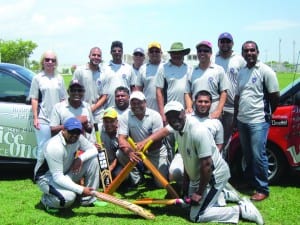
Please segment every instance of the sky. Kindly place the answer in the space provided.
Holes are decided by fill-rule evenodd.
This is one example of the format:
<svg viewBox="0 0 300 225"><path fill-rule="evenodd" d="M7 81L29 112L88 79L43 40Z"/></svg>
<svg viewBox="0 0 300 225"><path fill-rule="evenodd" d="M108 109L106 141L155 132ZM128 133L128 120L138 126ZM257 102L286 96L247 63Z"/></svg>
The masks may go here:
<svg viewBox="0 0 300 225"><path fill-rule="evenodd" d="M195 47L200 41L207 40L213 44L213 53L217 52L217 40L220 33L225 32L231 33L234 39L234 50L240 53L242 44L249 39L257 42L260 50L260 60L265 61L288 61L295 64L299 56L300 44L300 0L294 0L285 1L279 0L253 0L249 1L235 0L111 0L0 0L0 40L31 40L38 45L29 60L39 60L43 52L50 49L55 51L60 65L83 64L88 61L89 50L96 45L102 49L104 62L111 60L110 47L112 41L118 40L123 41L124 53L132 54L134 48L139 47L146 49L148 44L153 41L161 43L163 52L167 52L173 42L182 42L185 48L190 48L192 53L196 52Z"/></svg>

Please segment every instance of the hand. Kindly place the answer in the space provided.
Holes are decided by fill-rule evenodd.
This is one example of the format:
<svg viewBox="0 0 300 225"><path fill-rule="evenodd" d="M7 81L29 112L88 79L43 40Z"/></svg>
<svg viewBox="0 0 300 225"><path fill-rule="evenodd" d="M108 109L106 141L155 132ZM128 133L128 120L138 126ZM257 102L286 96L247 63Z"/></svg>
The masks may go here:
<svg viewBox="0 0 300 225"><path fill-rule="evenodd" d="M185 110L186 114L189 114L193 112L193 108L188 108Z"/></svg>
<svg viewBox="0 0 300 225"><path fill-rule="evenodd" d="M128 156L131 162L137 162L138 164L138 162L142 161L137 152L131 151L129 151L128 154Z"/></svg>
<svg viewBox="0 0 300 225"><path fill-rule="evenodd" d="M190 198L191 200L191 205L199 205L200 202L202 198L202 195L200 195L197 193L193 193Z"/></svg>
<svg viewBox="0 0 300 225"><path fill-rule="evenodd" d="M82 165L82 160L80 158L76 158L76 160L75 158L71 167L71 171L74 173L79 173L81 171Z"/></svg>
<svg viewBox="0 0 300 225"><path fill-rule="evenodd" d="M94 188L90 187L84 187L82 195L87 196L93 196L94 194Z"/></svg>
<svg viewBox="0 0 300 225"><path fill-rule="evenodd" d="M215 110L215 111L211 113L209 117L212 119L219 119L221 117L222 111L218 110Z"/></svg>
<svg viewBox="0 0 300 225"><path fill-rule="evenodd" d="M33 124L35 128L39 130L40 128L39 121L36 117L36 119L34 119Z"/></svg>

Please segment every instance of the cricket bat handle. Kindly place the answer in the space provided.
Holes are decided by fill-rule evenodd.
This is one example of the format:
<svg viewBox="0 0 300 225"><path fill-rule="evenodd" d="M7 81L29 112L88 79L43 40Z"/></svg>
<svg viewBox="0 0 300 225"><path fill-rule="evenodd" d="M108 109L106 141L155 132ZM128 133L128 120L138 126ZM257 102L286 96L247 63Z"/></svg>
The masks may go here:
<svg viewBox="0 0 300 225"><path fill-rule="evenodd" d="M134 213L147 219L153 219L155 218L154 214L143 208L142 207L135 204L122 199L117 198L108 194L107 194L100 192L95 191L93 192L96 197L101 200L112 203L119 206L123 208L131 211Z"/></svg>
<svg viewBox="0 0 300 225"><path fill-rule="evenodd" d="M154 176L160 183L163 187L167 189L168 193L170 194L172 198L179 198L179 196L172 186L171 185L167 180L152 163L143 153L142 156L142 157L144 165L149 169Z"/></svg>

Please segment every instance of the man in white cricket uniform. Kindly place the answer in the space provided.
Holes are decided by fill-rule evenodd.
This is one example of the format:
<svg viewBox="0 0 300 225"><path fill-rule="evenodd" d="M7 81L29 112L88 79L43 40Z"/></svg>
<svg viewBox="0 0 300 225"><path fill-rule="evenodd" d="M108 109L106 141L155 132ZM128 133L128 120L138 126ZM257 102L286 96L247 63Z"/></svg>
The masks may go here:
<svg viewBox="0 0 300 225"><path fill-rule="evenodd" d="M239 205L235 205L230 207L222 207L216 206L219 195L228 181L230 177L229 167L220 154L211 134L205 126L199 126L199 123L195 122L195 118L186 116L184 108L182 104L176 101L171 101L165 105L164 110L167 120L169 124L143 141L143 143L138 143L139 149L149 140L157 141L171 132L174 134L179 146L179 151L183 159L185 172L184 191L191 198L190 220L194 222L211 222L238 223L240 216L245 219L256 222L258 224L263 224L263 220L261 215L254 205L248 199L244 199L239 202Z"/></svg>
<svg viewBox="0 0 300 225"><path fill-rule="evenodd" d="M59 209L71 207L75 200L77 195L81 195L81 204L85 206L93 204L97 199L93 196L93 190L97 190L99 187L99 164L96 156L98 152L95 146L84 137L81 135L82 125L80 121L74 117L70 117L64 124L64 129L52 138L44 145L42 153L38 159L34 171L34 178L40 189L43 193L41 201L45 208L49 212L57 212ZM77 184L82 177L84 177L85 187ZM76 156L77 149L81 149L84 153L77 157Z"/></svg>

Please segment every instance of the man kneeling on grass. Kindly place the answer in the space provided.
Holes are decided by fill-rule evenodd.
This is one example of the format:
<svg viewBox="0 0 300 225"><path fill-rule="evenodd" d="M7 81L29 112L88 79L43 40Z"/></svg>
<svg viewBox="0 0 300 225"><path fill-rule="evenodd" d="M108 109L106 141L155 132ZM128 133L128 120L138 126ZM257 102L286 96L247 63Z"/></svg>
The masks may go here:
<svg viewBox="0 0 300 225"><path fill-rule="evenodd" d="M164 108L164 112L169 125L157 131L141 142L136 144L139 149L150 140L156 141L173 132L178 145L178 150L182 157L184 168L183 195L191 199L190 216L191 221L200 223L207 222L214 222L233 223L237 224L240 218L255 222L259 225L263 224L263 218L259 212L249 199L242 198L238 205L223 207L218 206L218 199L227 182L230 177L229 167L222 157L214 141L212 136L207 127L191 116L186 115L183 105L176 101L169 101Z"/></svg>
<svg viewBox="0 0 300 225"><path fill-rule="evenodd" d="M77 119L73 117L65 121L64 128L58 134L53 137L43 146L42 153L38 159L34 171L34 178L43 193L41 201L47 212L54 213L59 212L59 209L69 207L74 203L77 194L81 196L81 206L90 206L96 203L96 199L93 195L93 190L97 190L99 187L99 166L96 155L97 155L97 148L81 134L82 130L82 123ZM77 184L82 177L84 177L85 187ZM84 153L77 157L75 156L78 149L82 150Z"/></svg>

